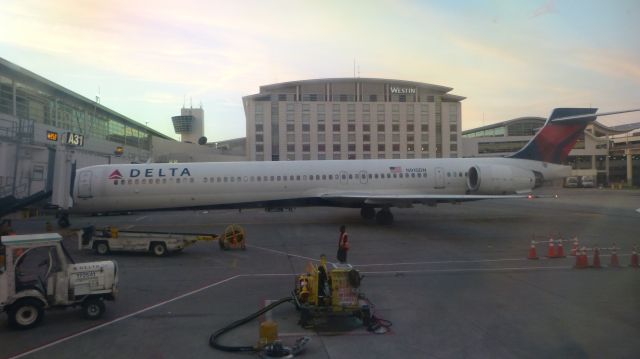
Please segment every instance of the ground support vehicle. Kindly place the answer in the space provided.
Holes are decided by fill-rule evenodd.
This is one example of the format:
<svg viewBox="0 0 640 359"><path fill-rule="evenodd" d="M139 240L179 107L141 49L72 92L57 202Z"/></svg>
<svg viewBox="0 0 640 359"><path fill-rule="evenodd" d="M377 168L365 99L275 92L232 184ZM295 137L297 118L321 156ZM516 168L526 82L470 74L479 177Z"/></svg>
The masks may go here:
<svg viewBox="0 0 640 359"><path fill-rule="evenodd" d="M62 237L56 233L1 236L0 241L4 255L0 257L0 311L7 312L10 326L21 329L27 329L38 325L43 318L45 309L57 307L66 307L81 306L84 316L89 319L96 319L101 317L105 311L104 300L115 300L118 290L118 267L116 261L107 261L80 263L75 263L62 244Z"/></svg>
<svg viewBox="0 0 640 359"><path fill-rule="evenodd" d="M158 232L122 231L114 227L109 227L97 229L92 226L83 229L77 232L78 238L79 249L93 249L99 254L103 255L113 251L146 252L150 252L157 256L163 256L173 252L178 252L200 240L215 240L219 236L215 234L172 233Z"/></svg>
<svg viewBox="0 0 640 359"><path fill-rule="evenodd" d="M330 317L355 317L361 320L363 325L369 328L372 324L374 319L371 312L370 304L359 291L361 277L358 271L348 264L331 264L330 269L324 258L319 265L309 263L306 273L298 277L292 294L296 307L300 312L299 324L305 328L314 328L320 323L325 322Z"/></svg>

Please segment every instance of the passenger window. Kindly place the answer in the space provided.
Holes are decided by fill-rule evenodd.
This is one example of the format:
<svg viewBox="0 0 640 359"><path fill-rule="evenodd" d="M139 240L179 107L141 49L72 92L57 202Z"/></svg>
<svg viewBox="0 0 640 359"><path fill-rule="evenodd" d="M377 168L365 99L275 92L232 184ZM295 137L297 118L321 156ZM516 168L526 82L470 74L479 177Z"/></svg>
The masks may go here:
<svg viewBox="0 0 640 359"><path fill-rule="evenodd" d="M251 182L254 182L255 178L254 176L251 176L250 179Z"/></svg>
<svg viewBox="0 0 640 359"><path fill-rule="evenodd" d="M389 178L391 178L391 174L387 173L386 177Z"/></svg>
<svg viewBox="0 0 640 359"><path fill-rule="evenodd" d="M329 180L333 180L333 175L329 175Z"/></svg>
<svg viewBox="0 0 640 359"><path fill-rule="evenodd" d="M234 177L230 177L230 182L235 182L235 178Z"/></svg>
<svg viewBox="0 0 640 359"><path fill-rule="evenodd" d="M270 181L274 181L275 177L274 176L270 176Z"/></svg>
<svg viewBox="0 0 640 359"><path fill-rule="evenodd" d="M208 178L204 177L203 180L204 183L207 183L208 182Z"/></svg>
<svg viewBox="0 0 640 359"><path fill-rule="evenodd" d="M349 179L353 179L353 175L351 174L349 174L348 177Z"/></svg>
<svg viewBox="0 0 640 359"><path fill-rule="evenodd" d="M167 179L165 178L163 178L162 181L163 184L166 184L167 183Z"/></svg>
<svg viewBox="0 0 640 359"><path fill-rule="evenodd" d="M237 182L241 182L242 179L239 175L237 178Z"/></svg>
<svg viewBox="0 0 640 359"><path fill-rule="evenodd" d="M320 180L320 175L316 175L316 180Z"/></svg>
<svg viewBox="0 0 640 359"><path fill-rule="evenodd" d="M124 185L125 184L125 180L120 180L120 185Z"/></svg>
<svg viewBox="0 0 640 359"><path fill-rule="evenodd" d="M450 172L447 172L447 177L450 177Z"/></svg>
<svg viewBox="0 0 640 359"><path fill-rule="evenodd" d="M156 179L155 180L155 184L160 184L160 179L158 178Z"/></svg>
<svg viewBox="0 0 640 359"><path fill-rule="evenodd" d="M392 178L397 178L397 174L395 173L394 172L392 176L394 177Z"/></svg>
<svg viewBox="0 0 640 359"><path fill-rule="evenodd" d="M268 177L267 176L263 176L263 180L264 182L268 181Z"/></svg>
<svg viewBox="0 0 640 359"><path fill-rule="evenodd" d="M378 173L374 174L374 178L377 179L378 179L378 174L376 174Z"/></svg>
<svg viewBox="0 0 640 359"><path fill-rule="evenodd" d="M141 182L142 184L146 184L146 179L142 179Z"/></svg>
<svg viewBox="0 0 640 359"><path fill-rule="evenodd" d="M326 180L326 175L322 175L322 180Z"/></svg>
<svg viewBox="0 0 640 359"><path fill-rule="evenodd" d="M261 182L261 178L262 177L258 176L256 178L258 182Z"/></svg>
<svg viewBox="0 0 640 359"><path fill-rule="evenodd" d="M180 183L181 181L178 177L176 180L176 183ZM151 185L152 181L152 180L150 180L149 182Z"/></svg>
<svg viewBox="0 0 640 359"><path fill-rule="evenodd" d="M459 177L462 177L462 172L459 172Z"/></svg>
<svg viewBox="0 0 640 359"><path fill-rule="evenodd" d="M223 180L223 182L226 182L224 183L228 182L228 177L224 177Z"/></svg>
<svg viewBox="0 0 640 359"><path fill-rule="evenodd" d="M300 175L297 175L296 177L296 181L297 179L299 182L300 178Z"/></svg>
<svg viewBox="0 0 640 359"><path fill-rule="evenodd" d="M281 176L277 176L276 179L278 181L282 180L281 179Z"/></svg>
<svg viewBox="0 0 640 359"><path fill-rule="evenodd" d="M307 180L307 175L303 175L303 180L307 181L305 180Z"/></svg>
<svg viewBox="0 0 640 359"><path fill-rule="evenodd" d="M134 183L137 184L139 184L139 179L135 179Z"/></svg>
<svg viewBox="0 0 640 359"><path fill-rule="evenodd" d="M309 175L309 180L313 181L314 179L314 175Z"/></svg>
<svg viewBox="0 0 640 359"><path fill-rule="evenodd" d="M116 179L114 182L114 185L118 185L118 181Z"/></svg>

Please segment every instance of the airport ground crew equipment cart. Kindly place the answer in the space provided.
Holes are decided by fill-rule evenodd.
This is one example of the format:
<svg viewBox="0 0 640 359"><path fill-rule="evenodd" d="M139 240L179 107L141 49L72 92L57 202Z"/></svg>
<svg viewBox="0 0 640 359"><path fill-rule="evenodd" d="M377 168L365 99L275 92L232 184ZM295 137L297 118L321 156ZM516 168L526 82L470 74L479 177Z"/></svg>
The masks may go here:
<svg viewBox="0 0 640 359"><path fill-rule="evenodd" d="M103 255L113 251L146 252L150 252L157 256L163 256L174 252L178 252L200 240L216 240L219 236L214 234L175 233L157 232L131 231L122 231L114 227L96 228L92 226L77 231L79 249L91 249Z"/></svg>
<svg viewBox="0 0 640 359"><path fill-rule="evenodd" d="M62 244L62 237L56 233L1 236L0 243L3 254L0 258L0 310L7 313L10 326L20 329L26 329L34 327L42 321L45 309L56 307L66 307L81 306L85 317L91 319L100 318L105 311L104 300L115 300L118 290L118 267L115 261L75 263Z"/></svg>
<svg viewBox="0 0 640 359"><path fill-rule="evenodd" d="M355 317L361 320L363 325L371 330L386 331L388 322L375 317L372 312L371 304L359 290L362 277L358 271L348 264L328 264L324 255L319 265L309 263L307 267L307 273L301 275L297 278L292 296L296 307L300 313L299 324L305 328L312 328L331 317Z"/></svg>

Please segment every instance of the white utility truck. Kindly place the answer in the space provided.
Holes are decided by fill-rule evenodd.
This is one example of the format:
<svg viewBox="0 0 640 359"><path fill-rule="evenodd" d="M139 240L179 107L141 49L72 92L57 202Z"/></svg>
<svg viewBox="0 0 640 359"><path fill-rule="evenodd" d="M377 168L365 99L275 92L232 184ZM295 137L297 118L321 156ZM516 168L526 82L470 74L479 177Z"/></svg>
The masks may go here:
<svg viewBox="0 0 640 359"><path fill-rule="evenodd" d="M64 307L81 306L85 317L92 319L100 318L105 310L104 300L115 300L118 289L118 269L116 261L107 261L80 263L75 263L62 244L62 237L56 233L1 236L0 242L0 311L7 312L10 326L24 330L36 326L43 318L45 309L56 307Z"/></svg>
<svg viewBox="0 0 640 359"><path fill-rule="evenodd" d="M103 255L113 251L147 252L151 252L157 256L164 256L171 252L178 252L200 240L215 240L219 235L210 234L171 233L126 231L122 231L112 227L97 229L92 226L83 229L77 232L79 249L93 249L99 254Z"/></svg>

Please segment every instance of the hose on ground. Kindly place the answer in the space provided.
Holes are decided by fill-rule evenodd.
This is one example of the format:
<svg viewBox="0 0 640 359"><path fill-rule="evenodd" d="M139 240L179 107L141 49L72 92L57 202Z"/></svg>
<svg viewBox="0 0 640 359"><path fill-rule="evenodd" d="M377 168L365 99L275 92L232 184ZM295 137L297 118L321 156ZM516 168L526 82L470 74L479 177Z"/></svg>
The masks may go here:
<svg viewBox="0 0 640 359"><path fill-rule="evenodd" d="M257 318L263 314L284 303L293 301L293 297L285 297L275 302L274 302L258 311L242 319L236 321L220 329L211 335L209 341L209 345L214 348L222 351L231 352L253 352L259 350L254 346L227 346L217 343L219 337L235 328L247 323L252 320Z"/></svg>

